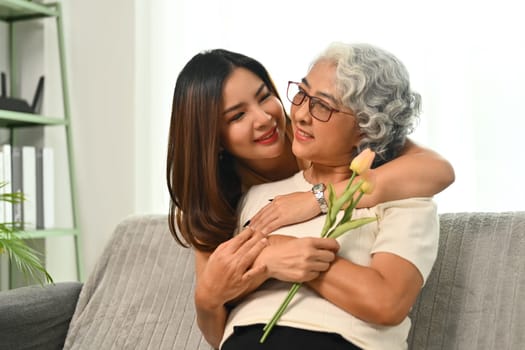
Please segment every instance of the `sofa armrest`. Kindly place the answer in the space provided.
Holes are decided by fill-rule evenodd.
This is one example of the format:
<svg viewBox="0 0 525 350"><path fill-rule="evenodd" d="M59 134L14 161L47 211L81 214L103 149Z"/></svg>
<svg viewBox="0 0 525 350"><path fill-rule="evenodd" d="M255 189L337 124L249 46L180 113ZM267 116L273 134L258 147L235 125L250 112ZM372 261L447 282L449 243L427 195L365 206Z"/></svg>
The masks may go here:
<svg viewBox="0 0 525 350"><path fill-rule="evenodd" d="M0 339L0 349L62 349L70 321L74 311L82 285L78 282L64 282L51 285L40 286L36 285L0 292L0 331L2 335Z"/></svg>

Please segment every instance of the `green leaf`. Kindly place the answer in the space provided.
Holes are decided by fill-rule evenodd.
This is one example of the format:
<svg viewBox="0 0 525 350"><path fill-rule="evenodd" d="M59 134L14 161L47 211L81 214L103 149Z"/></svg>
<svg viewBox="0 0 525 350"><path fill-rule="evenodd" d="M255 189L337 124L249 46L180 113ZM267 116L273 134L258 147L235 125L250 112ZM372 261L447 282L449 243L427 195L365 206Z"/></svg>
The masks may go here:
<svg viewBox="0 0 525 350"><path fill-rule="evenodd" d="M26 200L26 199L23 193L19 192L14 192L16 193L1 193L0 196L0 201L4 201L13 204L17 204L22 202Z"/></svg>
<svg viewBox="0 0 525 350"><path fill-rule="evenodd" d="M325 237L327 233L333 225L335 221L335 216L337 215L337 211L334 216L332 213L335 209L334 208L333 203L335 196L335 191L332 184L330 184L332 183L328 184L328 212L325 218L325 222L323 227L321 231L321 237Z"/></svg>
<svg viewBox="0 0 525 350"><path fill-rule="evenodd" d="M344 192L342 196L337 199L334 204L334 208L336 208L338 212L345 204L349 204L353 199L354 194L355 194L360 187L363 182L363 180L359 180L356 184L352 185L349 189Z"/></svg>
<svg viewBox="0 0 525 350"><path fill-rule="evenodd" d="M347 222L350 220L353 213L353 203L352 203L345 209L344 214L340 221L339 220L338 226Z"/></svg>
<svg viewBox="0 0 525 350"><path fill-rule="evenodd" d="M53 283L53 279L44 267L39 257L39 253L27 245L27 243L19 236L23 232L16 228L14 222L4 222L0 224L0 254L4 253L8 254L9 258L18 268L23 274L26 279L31 279L35 280L42 285L47 282ZM17 204L22 202L26 199L21 191L14 193L0 193L0 201ZM7 182L0 182L0 189L6 186Z"/></svg>
<svg viewBox="0 0 525 350"><path fill-rule="evenodd" d="M41 284L48 282L52 283L53 282L52 278L43 266L36 251L27 245L25 241L14 235L14 233L9 234L3 233L0 239L0 245L9 256L10 259L24 275L26 279L32 278Z"/></svg>
<svg viewBox="0 0 525 350"><path fill-rule="evenodd" d="M366 218L361 218L349 221L343 224L336 227L328 236L328 238L337 238L348 231L362 226L377 220L377 218L375 217L364 217Z"/></svg>
<svg viewBox="0 0 525 350"><path fill-rule="evenodd" d="M335 199L335 190L332 184L330 182L328 185L328 204L329 210L332 206L333 208L333 203Z"/></svg>
<svg viewBox="0 0 525 350"><path fill-rule="evenodd" d="M355 207L362 197L363 193L361 192L358 197L355 201L352 199L349 204L346 208L343 216L336 226L342 225L343 224L349 221L352 217L353 211Z"/></svg>

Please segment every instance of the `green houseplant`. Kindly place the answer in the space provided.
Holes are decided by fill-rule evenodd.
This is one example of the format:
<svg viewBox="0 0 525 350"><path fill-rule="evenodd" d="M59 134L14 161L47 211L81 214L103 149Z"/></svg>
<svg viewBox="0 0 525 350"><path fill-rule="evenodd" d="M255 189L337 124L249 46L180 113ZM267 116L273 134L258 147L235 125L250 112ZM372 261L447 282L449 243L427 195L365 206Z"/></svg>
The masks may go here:
<svg viewBox="0 0 525 350"><path fill-rule="evenodd" d="M0 222L0 254L4 253L8 255L10 261L15 264L28 280L30 278L41 284L53 282L52 278L43 265L39 257L39 253L29 246L23 239L23 230L13 222ZM10 193L3 193L3 189L8 183L0 182L0 203L5 202L12 204L17 204L23 202L25 198L22 192Z"/></svg>

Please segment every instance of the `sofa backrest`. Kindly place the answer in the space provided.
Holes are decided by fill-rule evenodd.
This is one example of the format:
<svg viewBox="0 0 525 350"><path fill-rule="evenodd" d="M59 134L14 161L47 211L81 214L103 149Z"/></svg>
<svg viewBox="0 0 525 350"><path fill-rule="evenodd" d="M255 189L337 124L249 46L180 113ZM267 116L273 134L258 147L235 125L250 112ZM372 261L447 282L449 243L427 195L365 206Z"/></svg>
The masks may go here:
<svg viewBox="0 0 525 350"><path fill-rule="evenodd" d="M441 234L438 258L428 281L411 313L413 325L409 338L409 349L525 349L525 337L522 332L525 328L525 212L506 213L462 213L441 215ZM212 349L202 337L196 324L193 300L194 264L191 251L177 245L169 233L166 215L153 216L132 216L119 224L97 265L82 289L74 316L71 322L64 349L164 349L191 350Z"/></svg>
<svg viewBox="0 0 525 350"><path fill-rule="evenodd" d="M440 219L440 245L437 259L432 272L411 313L412 327L409 339L409 349L525 349L525 212L507 212L505 213L469 213L441 214Z"/></svg>
<svg viewBox="0 0 525 350"><path fill-rule="evenodd" d="M66 337L64 349L123 349L210 350L211 348L201 335L196 323L193 300L194 264L191 251L178 245L168 231L167 216L134 216L126 219L118 225L103 253L84 285Z"/></svg>

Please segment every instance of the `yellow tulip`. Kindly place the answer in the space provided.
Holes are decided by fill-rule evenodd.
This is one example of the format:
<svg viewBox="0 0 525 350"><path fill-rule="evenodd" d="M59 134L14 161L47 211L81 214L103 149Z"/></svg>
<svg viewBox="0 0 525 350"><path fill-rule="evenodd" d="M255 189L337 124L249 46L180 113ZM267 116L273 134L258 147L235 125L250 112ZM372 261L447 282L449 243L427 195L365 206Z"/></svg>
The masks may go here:
<svg viewBox="0 0 525 350"><path fill-rule="evenodd" d="M375 156L375 152L374 152L368 148L364 150L353 159L351 163L350 168L352 171L360 175L361 175L367 172L370 168L373 162Z"/></svg>
<svg viewBox="0 0 525 350"><path fill-rule="evenodd" d="M374 172L372 171L368 171L361 175L363 182L360 187L360 191L365 194L369 194L372 193L375 187L376 183L376 177Z"/></svg>

